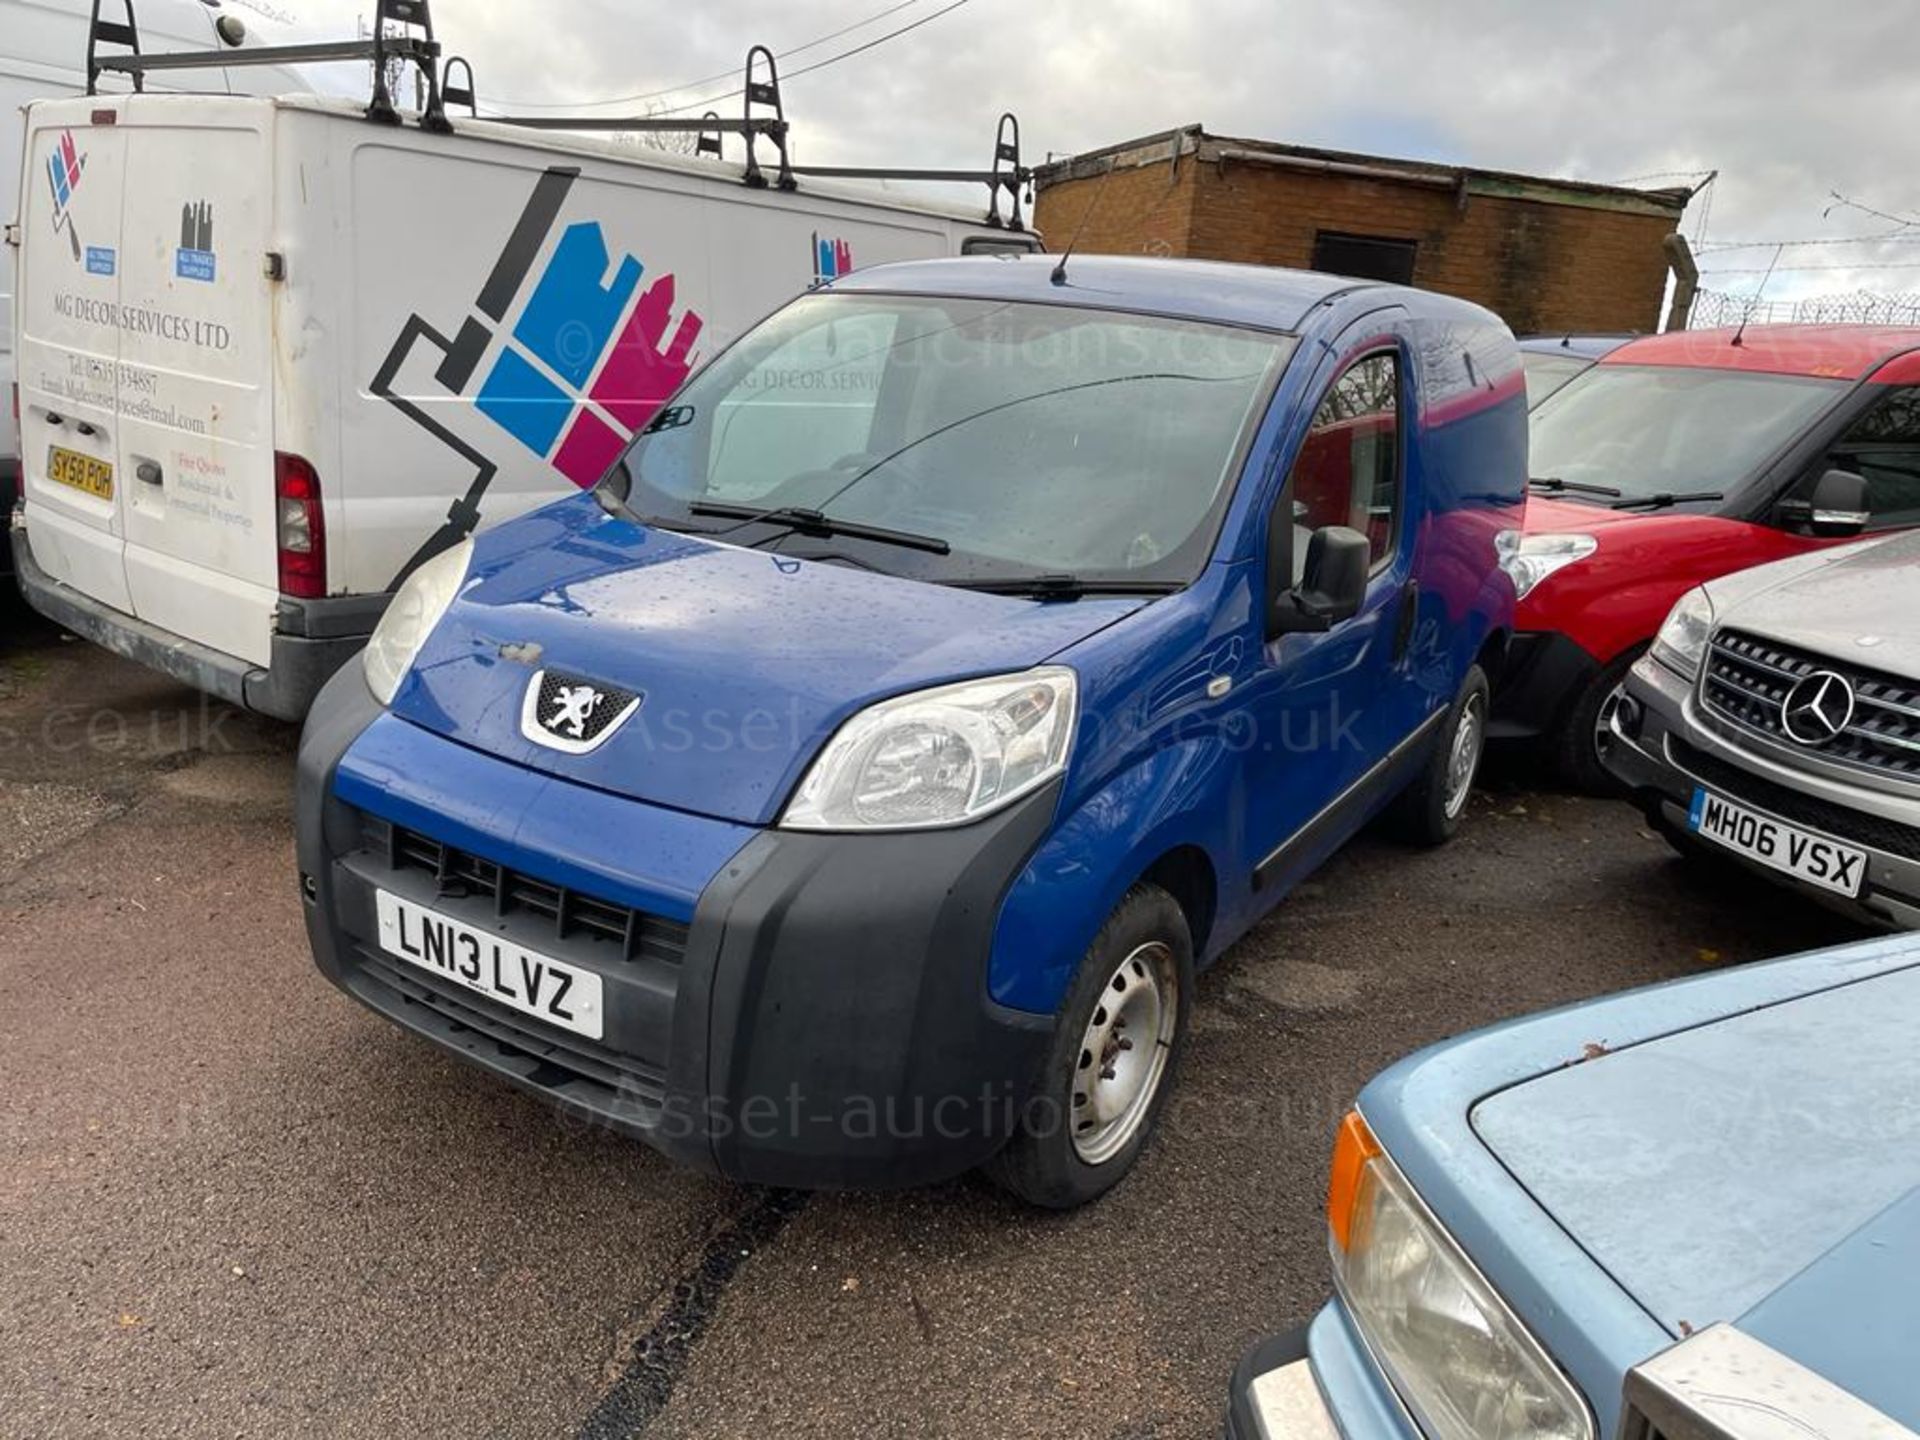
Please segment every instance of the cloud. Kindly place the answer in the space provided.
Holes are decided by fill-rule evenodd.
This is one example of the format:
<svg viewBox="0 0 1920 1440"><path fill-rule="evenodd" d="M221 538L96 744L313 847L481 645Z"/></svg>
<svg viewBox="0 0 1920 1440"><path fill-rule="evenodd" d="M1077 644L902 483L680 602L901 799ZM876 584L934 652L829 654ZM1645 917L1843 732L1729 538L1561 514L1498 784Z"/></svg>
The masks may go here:
<svg viewBox="0 0 1920 1440"><path fill-rule="evenodd" d="M1910 83L1911 16L1900 6L1809 6L1789 0L1624 0L1576 5L1523 0L1189 0L968 0L961 8L871 52L789 82L785 90L797 158L820 163L984 166L998 113L1016 111L1029 157L1067 153L1198 121L1217 132L1577 178L1669 184L1717 168L1721 178L1686 218L1690 235L1707 226L1701 260L1709 287L1752 290L1773 251L1713 249L1720 242L1887 234L1897 226L1854 210L1825 211L1836 191L1898 215L1920 212L1920 87ZM887 8L887 0L728 0L668 11L609 0L439 0L435 16L449 51L472 58L483 97L557 101L635 94L737 69L750 42L786 51ZM1768 293L1779 297L1857 289L1920 290L1920 245L1906 242L1797 248L1783 252ZM935 12L952 0L912 0L891 16L789 60L788 71ZM692 102L736 87L732 78L671 99Z"/></svg>

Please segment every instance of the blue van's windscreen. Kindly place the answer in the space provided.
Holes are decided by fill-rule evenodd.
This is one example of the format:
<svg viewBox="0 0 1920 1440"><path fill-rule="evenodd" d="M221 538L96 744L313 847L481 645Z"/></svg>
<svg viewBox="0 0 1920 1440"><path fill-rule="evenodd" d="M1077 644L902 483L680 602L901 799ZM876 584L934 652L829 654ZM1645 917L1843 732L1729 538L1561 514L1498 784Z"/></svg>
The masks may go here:
<svg viewBox="0 0 1920 1440"><path fill-rule="evenodd" d="M1283 335L1113 311L966 299L861 294L808 296L771 317L689 382L626 456L627 502L635 514L681 531L739 531L739 541L925 579L952 582L1068 576L1080 581L1176 583L1191 579L1207 557L1240 448L1296 342ZM715 526L716 507L816 511L835 525L768 535L746 520ZM940 542L910 547L843 532L841 526L874 527Z"/></svg>

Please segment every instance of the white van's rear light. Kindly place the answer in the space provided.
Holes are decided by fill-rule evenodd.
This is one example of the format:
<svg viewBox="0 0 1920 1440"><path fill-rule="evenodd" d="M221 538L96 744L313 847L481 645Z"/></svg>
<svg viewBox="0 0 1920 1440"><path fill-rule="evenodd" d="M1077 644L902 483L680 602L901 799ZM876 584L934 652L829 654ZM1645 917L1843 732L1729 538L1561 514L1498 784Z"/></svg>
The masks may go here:
<svg viewBox="0 0 1920 1440"><path fill-rule="evenodd" d="M325 529L320 484L313 466L300 456L276 451L275 462L279 591L295 598L322 599L326 593Z"/></svg>

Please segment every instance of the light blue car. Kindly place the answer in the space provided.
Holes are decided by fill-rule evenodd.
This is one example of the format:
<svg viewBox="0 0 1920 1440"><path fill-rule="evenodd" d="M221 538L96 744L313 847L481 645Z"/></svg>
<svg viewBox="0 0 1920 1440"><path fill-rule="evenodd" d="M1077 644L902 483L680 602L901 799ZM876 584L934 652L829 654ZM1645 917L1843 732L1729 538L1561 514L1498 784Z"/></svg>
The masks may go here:
<svg viewBox="0 0 1920 1440"><path fill-rule="evenodd" d="M1920 939L1907 935L1709 975L1553 1011L1443 1043L1401 1062L1373 1081L1341 1127L1328 1194L1335 1297L1306 1328L1256 1347L1235 1375L1228 1428L1231 1437L1423 1437L1427 1440L1758 1440L1762 1437L1912 1437L1920 1421L1920 1055Z"/></svg>

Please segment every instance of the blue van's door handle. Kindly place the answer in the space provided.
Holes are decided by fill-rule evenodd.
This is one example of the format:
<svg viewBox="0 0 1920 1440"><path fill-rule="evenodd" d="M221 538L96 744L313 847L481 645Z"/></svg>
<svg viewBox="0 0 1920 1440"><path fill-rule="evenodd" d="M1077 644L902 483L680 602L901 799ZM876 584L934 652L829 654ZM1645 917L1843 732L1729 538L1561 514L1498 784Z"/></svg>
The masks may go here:
<svg viewBox="0 0 1920 1440"><path fill-rule="evenodd" d="M1397 621L1392 659L1397 663L1405 658L1409 650L1417 616L1419 589L1418 581L1409 581L1403 592L1400 610Z"/></svg>

